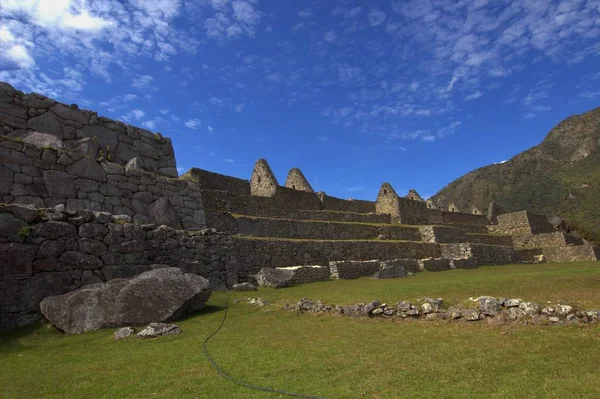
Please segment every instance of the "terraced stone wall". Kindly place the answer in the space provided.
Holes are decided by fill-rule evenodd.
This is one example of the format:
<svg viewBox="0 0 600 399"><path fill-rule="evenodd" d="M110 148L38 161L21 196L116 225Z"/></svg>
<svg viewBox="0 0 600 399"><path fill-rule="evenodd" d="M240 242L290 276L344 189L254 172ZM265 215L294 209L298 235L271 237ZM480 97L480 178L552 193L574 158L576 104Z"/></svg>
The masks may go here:
<svg viewBox="0 0 600 399"><path fill-rule="evenodd" d="M193 231L176 230L166 226L146 225L131 223L131 218L125 215L114 216L108 213L85 211L81 210L69 211L50 209L39 209L14 204L0 207L0 311L0 329L7 329L25 323L37 314L39 301L48 296L62 294L89 284L125 277L130 277L154 268L174 266L210 279L230 284L237 283L236 252L229 235L218 233L212 229Z"/></svg>
<svg viewBox="0 0 600 399"><path fill-rule="evenodd" d="M520 211L501 215L497 215L498 225L493 227L492 231L504 234L517 235L523 235L545 233L549 233L555 231L546 216L536 214L526 211Z"/></svg>
<svg viewBox="0 0 600 399"><path fill-rule="evenodd" d="M376 203L372 201L356 200L346 200L330 196L329 196L323 192L319 192L319 198L323 205L323 209L335 211L347 212L362 213L376 213Z"/></svg>
<svg viewBox="0 0 600 399"><path fill-rule="evenodd" d="M137 157L145 170L172 177L178 177L175 158L171 140L160 135L107 118L98 116L96 112L80 109L75 105L66 105L36 93L25 94L6 83L0 81L0 135L16 138L36 140L36 132L45 133L51 140L46 143L57 149L62 149L95 158L102 156L117 164L123 165L133 158Z"/></svg>
<svg viewBox="0 0 600 399"><path fill-rule="evenodd" d="M309 265L328 265L330 261L337 261L345 259L352 260L362 260L379 259L383 260L398 259L420 259L432 257L436 258L441 256L440 247L436 244L407 242L399 243L372 240L334 241L259 239L232 236L233 242L238 251L237 265L240 275L247 275L256 274L262 267L275 267Z"/></svg>
<svg viewBox="0 0 600 399"><path fill-rule="evenodd" d="M119 164L49 147L41 148L18 140L0 137L0 202L8 203L32 204L39 208L48 208L63 204L68 211L80 209L130 215L134 222L166 224L175 228L198 229L206 226L203 202L200 189L195 183L150 173L132 167L127 169Z"/></svg>
<svg viewBox="0 0 600 399"><path fill-rule="evenodd" d="M582 239L562 232L555 232L551 233L530 234L513 236L514 247L521 248L551 247L558 247L570 245L581 245L584 243Z"/></svg>

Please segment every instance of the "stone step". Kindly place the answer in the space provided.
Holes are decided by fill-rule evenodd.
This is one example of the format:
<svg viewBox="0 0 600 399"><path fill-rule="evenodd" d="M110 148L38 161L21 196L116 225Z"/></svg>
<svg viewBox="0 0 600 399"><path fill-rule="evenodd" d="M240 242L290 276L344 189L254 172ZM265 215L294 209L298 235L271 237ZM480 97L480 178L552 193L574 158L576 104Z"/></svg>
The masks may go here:
<svg viewBox="0 0 600 399"><path fill-rule="evenodd" d="M477 244L483 244L504 246L513 247L513 240L512 236L506 235L479 234L477 233L467 233L467 242Z"/></svg>
<svg viewBox="0 0 600 399"><path fill-rule="evenodd" d="M238 234L246 236L288 238L334 240L345 240L354 239L365 240L374 239L412 241L421 241L421 235L418 227L387 224L373 224L350 222L324 221L312 221L288 219L262 218L243 216L236 216L235 220Z"/></svg>
<svg viewBox="0 0 600 399"><path fill-rule="evenodd" d="M254 274L264 267L278 267L304 265L329 265L329 261L336 261L342 259L363 261L377 259L381 260L438 258L442 255L439 244L410 241L380 240L319 240L251 237L243 236L233 236L233 246L238 249L237 266L242 273L249 274Z"/></svg>

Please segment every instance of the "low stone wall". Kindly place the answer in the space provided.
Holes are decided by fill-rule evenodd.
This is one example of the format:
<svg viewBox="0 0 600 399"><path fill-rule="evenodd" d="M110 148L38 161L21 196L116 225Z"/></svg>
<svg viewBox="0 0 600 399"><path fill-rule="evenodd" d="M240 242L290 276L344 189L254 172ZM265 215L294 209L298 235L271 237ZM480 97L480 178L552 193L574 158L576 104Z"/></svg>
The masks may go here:
<svg viewBox="0 0 600 399"><path fill-rule="evenodd" d="M381 226L355 223L346 223L322 221L307 221L244 217L236 217L237 229L235 233L248 236L268 237L291 238L343 240L352 239L375 239L383 235L385 239L411 241L421 241L421 236L417 227L395 226Z"/></svg>
<svg viewBox="0 0 600 399"><path fill-rule="evenodd" d="M566 246L570 244L575 245L583 245L584 243L582 239L562 232L555 232L551 233L531 234L512 236L515 248L526 248L549 247L557 247Z"/></svg>
<svg viewBox="0 0 600 399"><path fill-rule="evenodd" d="M452 243L467 242L467 235L464 230L452 227L446 226L423 226L418 228L421 234L423 242L438 243Z"/></svg>
<svg viewBox="0 0 600 399"><path fill-rule="evenodd" d="M97 116L96 112L78 109L75 105L68 106L36 93L26 94L15 89L6 83L0 82L0 135L26 140L36 140L37 132L45 133L53 139L48 144L57 149L62 149L95 159L101 156L106 157L113 162L122 165L137 157L145 169L154 173L175 177L178 175L171 140L160 135L107 118Z"/></svg>
<svg viewBox="0 0 600 399"><path fill-rule="evenodd" d="M325 266L302 266L298 267L292 267L294 274L290 281L290 285L304 284L321 281L326 281L330 279L330 271L329 267Z"/></svg>
<svg viewBox="0 0 600 399"><path fill-rule="evenodd" d="M600 247L589 245L574 245L576 246L571 246L547 248L543 248L542 252L547 262L561 262L584 261L596 261L600 260Z"/></svg>
<svg viewBox="0 0 600 399"><path fill-rule="evenodd" d="M198 185L201 189L206 190L226 191L238 195L243 195L250 196L250 183L249 181L204 170L197 168L193 168L181 176L181 179L192 181Z"/></svg>
<svg viewBox="0 0 600 399"><path fill-rule="evenodd" d="M0 202L9 203L32 204L39 208L50 208L60 204L65 205L67 210L75 210L80 209L130 215L135 222L165 224L176 228L195 229L206 227L202 196L199 187L193 183L150 173L135 168L133 164L126 168L121 165L49 147L41 148L17 140L0 137Z"/></svg>
<svg viewBox="0 0 600 399"><path fill-rule="evenodd" d="M431 258L429 259L424 259L420 260L420 264L422 269L427 271L434 272L447 270L451 268L450 260L442 258Z"/></svg>
<svg viewBox="0 0 600 399"><path fill-rule="evenodd" d="M107 213L77 210L67 211L48 209L39 210L18 205L5 205L0 208L0 317L0 329L10 328L22 323L38 312L38 303L43 298L68 292L85 285L123 277L130 277L151 269L157 264L180 267L183 271L199 274L206 278L215 279L232 284L237 282L236 255L230 237L212 230L192 231L175 230L165 226L132 224L126 215L114 216Z"/></svg>
<svg viewBox="0 0 600 399"><path fill-rule="evenodd" d="M354 279L367 276L373 276L381 267L381 262L378 260L371 260L367 261L333 261L329 263L330 271L333 278L346 279Z"/></svg>
<svg viewBox="0 0 600 399"><path fill-rule="evenodd" d="M444 212L444 223L447 224L470 225L489 225L490 223L485 215L479 215L467 213L451 212Z"/></svg>
<svg viewBox="0 0 600 399"><path fill-rule="evenodd" d="M238 256L237 260L240 276L256 274L262 267L278 267L304 265L328 265L330 261L345 259L358 261L376 259L386 260L397 259L419 259L442 256L438 244L410 242L401 242L368 240L338 241L298 240L252 238L233 236L233 242L238 251Z"/></svg>
<svg viewBox="0 0 600 399"><path fill-rule="evenodd" d="M474 243L492 245L508 246L513 247L513 236L501 235L480 234L468 233L467 236L467 242Z"/></svg>
<svg viewBox="0 0 600 399"><path fill-rule="evenodd" d="M454 261L452 265L456 268L466 268L484 265L498 265L514 263L517 261L517 255L515 250L511 247L491 245L467 243L460 243L456 244L440 244L442 257Z"/></svg>

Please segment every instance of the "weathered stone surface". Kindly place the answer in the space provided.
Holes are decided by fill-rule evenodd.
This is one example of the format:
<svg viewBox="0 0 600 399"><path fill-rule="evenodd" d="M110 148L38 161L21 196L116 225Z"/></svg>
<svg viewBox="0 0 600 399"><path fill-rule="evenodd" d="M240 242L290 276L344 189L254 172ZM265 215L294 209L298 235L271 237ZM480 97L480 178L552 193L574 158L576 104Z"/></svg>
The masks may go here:
<svg viewBox="0 0 600 399"><path fill-rule="evenodd" d="M66 240L45 240L40 246L37 256L37 258L43 259L48 258L55 258L60 256L67 249Z"/></svg>
<svg viewBox="0 0 600 399"><path fill-rule="evenodd" d="M85 238L93 238L102 237L108 233L108 228L106 225L98 223L87 223L82 225L79 229L79 236Z"/></svg>
<svg viewBox="0 0 600 399"><path fill-rule="evenodd" d="M12 243L0 244L0 280L4 280L27 277L32 275L32 264L37 252L37 248L32 245L28 245Z"/></svg>
<svg viewBox="0 0 600 399"><path fill-rule="evenodd" d="M56 170L47 170L43 172L43 176L49 196L56 198L77 198L77 187L68 173Z"/></svg>
<svg viewBox="0 0 600 399"><path fill-rule="evenodd" d="M40 213L38 209L34 205L18 204L11 204L8 206L14 216L28 223L35 221L39 217Z"/></svg>
<svg viewBox="0 0 600 399"><path fill-rule="evenodd" d="M474 309L463 309L462 308L461 313L464 319L468 321L476 321L480 319L480 315L478 311Z"/></svg>
<svg viewBox="0 0 600 399"><path fill-rule="evenodd" d="M48 133L55 136L59 139L63 139L63 126L64 122L57 116L51 112L46 112L41 115L32 118L27 121L27 129L28 129L40 132Z"/></svg>
<svg viewBox="0 0 600 399"><path fill-rule="evenodd" d="M50 221L48 222L35 225L32 229L32 235L41 237L45 237L54 239L75 237L77 234L77 229L72 225L66 222L54 221Z"/></svg>
<svg viewBox="0 0 600 399"><path fill-rule="evenodd" d="M179 268L165 268L148 271L129 279L117 279L104 283L90 285L68 294L46 298L40 304L41 311L48 320L60 330L70 334L128 325L143 325L153 320L162 322L175 320L203 308L211 293L208 280L198 275L184 274Z"/></svg>
<svg viewBox="0 0 600 399"><path fill-rule="evenodd" d="M536 315L540 313L542 307L538 304L534 302L522 302L519 306L519 308L529 315Z"/></svg>
<svg viewBox="0 0 600 399"><path fill-rule="evenodd" d="M87 254L81 252L73 251L66 251L60 256L59 261L63 264L65 268L74 269L91 270L100 268L104 265L98 257Z"/></svg>
<svg viewBox="0 0 600 399"><path fill-rule="evenodd" d="M527 316L527 313L523 310L518 307L509 307L506 313L507 314L507 318L511 321L515 321Z"/></svg>
<svg viewBox="0 0 600 399"><path fill-rule="evenodd" d="M257 288L254 284L247 282L245 282L243 283L234 284L231 288L235 291L255 291L258 289Z"/></svg>
<svg viewBox="0 0 600 399"><path fill-rule="evenodd" d="M60 138L55 135L48 133L41 132L29 130L18 130L10 133L8 136L9 137L20 140L26 143L34 146L40 148L48 148L48 147L59 150L63 148L63 142Z"/></svg>
<svg viewBox="0 0 600 399"><path fill-rule="evenodd" d="M90 119L90 115L86 112L76 109L72 108L60 103L56 103L56 104L50 107L50 111L54 112L57 115L64 119L68 120L72 120L79 123L84 124L88 124Z"/></svg>
<svg viewBox="0 0 600 399"><path fill-rule="evenodd" d="M107 180L106 173L102 167L98 162L91 158L84 157L67 167L67 172L75 176L100 182L106 182Z"/></svg>
<svg viewBox="0 0 600 399"><path fill-rule="evenodd" d="M257 282L261 287L280 288L286 287L290 285L290 281L294 275L294 271L274 268L262 268L255 276Z"/></svg>
<svg viewBox="0 0 600 399"><path fill-rule="evenodd" d="M523 301L520 299L516 299L512 298L510 299L505 299L504 302L504 306L508 308L514 307L518 307L521 303Z"/></svg>
<svg viewBox="0 0 600 399"><path fill-rule="evenodd" d="M182 229L181 221L179 219L173 208L166 197L162 197L157 200L148 206L148 210L152 218L154 218L156 224L161 225L166 225L172 227L176 229Z"/></svg>
<svg viewBox="0 0 600 399"><path fill-rule="evenodd" d="M149 325L137 334L137 337L142 338L155 338L160 336L171 335L177 335L181 333L181 329L177 325L173 324L157 323L150 323Z"/></svg>
<svg viewBox="0 0 600 399"><path fill-rule="evenodd" d="M366 315L371 314L380 304L381 303L377 300L373 300L364 306L362 312Z"/></svg>
<svg viewBox="0 0 600 399"><path fill-rule="evenodd" d="M209 280L210 288L214 291L226 291L229 289L228 288L222 281L218 279L213 277L209 277L208 280Z"/></svg>
<svg viewBox="0 0 600 399"><path fill-rule="evenodd" d="M492 316L496 316L500 312L502 308L501 304L496 297L491 297L487 296L484 296L477 298L480 312L486 315Z"/></svg>
<svg viewBox="0 0 600 399"><path fill-rule="evenodd" d="M27 225L25 222L17 218L10 214L0 214L0 236L10 237L13 236L17 236L22 228L26 227Z"/></svg>
<svg viewBox="0 0 600 399"><path fill-rule="evenodd" d="M397 265L386 265L380 270L375 273L373 277L377 279L400 278L407 277L407 273L403 266Z"/></svg>
<svg viewBox="0 0 600 399"><path fill-rule="evenodd" d="M12 184L14 180L14 172L5 166L0 164L0 195L5 195L9 193L11 189Z"/></svg>
<svg viewBox="0 0 600 399"><path fill-rule="evenodd" d="M115 340L119 340L127 338L133 335L135 332L134 328L130 327L123 327L114 332L114 338Z"/></svg>

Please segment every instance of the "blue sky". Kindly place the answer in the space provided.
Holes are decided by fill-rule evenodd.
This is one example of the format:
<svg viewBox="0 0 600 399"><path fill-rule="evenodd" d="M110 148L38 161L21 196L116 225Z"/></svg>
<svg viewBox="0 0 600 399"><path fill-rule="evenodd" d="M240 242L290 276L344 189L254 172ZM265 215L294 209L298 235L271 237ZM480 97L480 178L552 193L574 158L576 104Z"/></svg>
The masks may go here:
<svg viewBox="0 0 600 399"><path fill-rule="evenodd" d="M388 180L402 196L412 187L427 197L473 168L505 160L541 141L550 128L569 115L585 112L600 105L600 0L428 0L408 1L152 0L2 0L0 27L0 79L24 91L35 91L171 137L181 172L193 166L248 179L256 159L266 157L282 185L290 167L300 167L315 189L344 198L374 199L381 183Z"/></svg>

